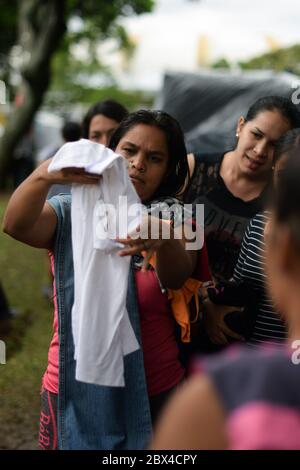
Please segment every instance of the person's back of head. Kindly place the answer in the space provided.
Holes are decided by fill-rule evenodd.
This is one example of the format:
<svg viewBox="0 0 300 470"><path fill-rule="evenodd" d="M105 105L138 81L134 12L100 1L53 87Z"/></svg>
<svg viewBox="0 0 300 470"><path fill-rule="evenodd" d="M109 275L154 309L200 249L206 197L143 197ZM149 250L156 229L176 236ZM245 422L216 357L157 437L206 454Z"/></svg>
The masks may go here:
<svg viewBox="0 0 300 470"><path fill-rule="evenodd" d="M285 153L287 158L284 166L281 171L274 189L272 200L272 215L271 220L265 231L267 250L267 273L269 289L274 303L276 307L289 326L289 342L299 338L300 330L300 299L299 295L300 285L300 176L300 152L299 135L290 151Z"/></svg>
<svg viewBox="0 0 300 470"><path fill-rule="evenodd" d="M71 121L67 121L64 125L62 129L62 136L65 142L73 142L79 140L81 137L81 127L79 123Z"/></svg>
<svg viewBox="0 0 300 470"><path fill-rule="evenodd" d="M296 219L300 221L300 183L299 185L300 177L300 150L299 135L298 140L291 150L286 163L285 168L280 179L280 181L274 195L274 211L276 218L279 222L284 222L288 223L292 220ZM295 240L300 240L300 223L296 233Z"/></svg>
<svg viewBox="0 0 300 470"><path fill-rule="evenodd" d="M274 163L276 163L283 155L287 155L293 151L294 150L296 150L300 143L300 127L297 127L292 129L288 131L282 136L281 136L275 144L274 155Z"/></svg>

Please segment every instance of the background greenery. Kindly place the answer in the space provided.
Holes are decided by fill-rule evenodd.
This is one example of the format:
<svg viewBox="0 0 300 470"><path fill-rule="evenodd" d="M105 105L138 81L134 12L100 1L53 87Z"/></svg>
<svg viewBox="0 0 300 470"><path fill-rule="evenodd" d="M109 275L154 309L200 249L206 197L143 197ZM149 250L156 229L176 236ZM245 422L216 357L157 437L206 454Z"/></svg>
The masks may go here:
<svg viewBox="0 0 300 470"><path fill-rule="evenodd" d="M236 64L232 64L225 58L221 58L211 65L214 68L230 68L237 65L243 70L264 70L262 69L272 70L278 72L289 72L298 75L300 74L300 45L297 44L286 48L281 48L253 58L247 61L241 61Z"/></svg>
<svg viewBox="0 0 300 470"><path fill-rule="evenodd" d="M0 231L0 278L7 294L11 305L21 312L13 322L9 334L5 333L5 328L0 326L0 339L5 340L7 348L7 363L0 366L0 449L37 448L39 413L40 400L39 395L41 380L47 361L48 346L52 335L52 308L49 302L44 299L42 293L42 287L47 281L47 260L45 251L31 248L15 241ZM0 200L0 217L1 221L8 197L1 195Z"/></svg>

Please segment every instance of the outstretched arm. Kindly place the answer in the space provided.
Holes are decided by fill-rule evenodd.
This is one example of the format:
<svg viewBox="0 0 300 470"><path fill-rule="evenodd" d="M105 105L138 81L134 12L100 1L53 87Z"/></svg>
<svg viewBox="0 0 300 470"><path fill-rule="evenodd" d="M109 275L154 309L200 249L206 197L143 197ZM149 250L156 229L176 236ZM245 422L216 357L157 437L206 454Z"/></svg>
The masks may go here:
<svg viewBox="0 0 300 470"><path fill-rule="evenodd" d="M83 169L67 169L51 173L48 173L48 167L51 161L51 159L41 164L14 192L9 202L4 216L3 227L4 232L18 240L35 247L48 249L52 246L54 234L56 229L57 221L55 212L50 205L46 202L46 198L51 185L55 183L64 184L75 182L80 183L97 183L99 180L99 175L89 175L85 173Z"/></svg>
<svg viewBox="0 0 300 470"><path fill-rule="evenodd" d="M125 248L119 252L121 256L126 256L141 252L147 252L142 269L145 269L154 252L156 253L156 270L159 278L163 286L170 289L179 289L192 274L196 265L198 252L195 250L187 250L185 237L181 227L173 229L168 222L152 216L146 216L143 220L140 230L140 237L130 236L125 240L120 238L118 241L124 244ZM150 234L153 226L157 227L156 231L156 237L151 239ZM187 235L190 242L193 236L191 225L190 228L191 234ZM178 232L178 238L176 238L176 232ZM166 238L163 233L168 234ZM187 233L187 226L184 233Z"/></svg>

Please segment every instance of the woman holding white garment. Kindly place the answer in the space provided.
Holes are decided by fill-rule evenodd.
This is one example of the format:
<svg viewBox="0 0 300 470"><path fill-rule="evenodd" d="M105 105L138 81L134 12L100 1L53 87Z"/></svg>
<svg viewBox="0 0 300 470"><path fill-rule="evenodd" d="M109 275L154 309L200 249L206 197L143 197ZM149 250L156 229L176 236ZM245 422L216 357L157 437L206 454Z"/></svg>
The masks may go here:
<svg viewBox="0 0 300 470"><path fill-rule="evenodd" d="M44 380L44 390L51 405L48 415L52 417L52 441L47 447L44 433L47 419L41 416L41 447L67 449L131 449L144 447L151 433L151 424L171 390L182 381L185 371L179 359L179 352L175 336L175 322L168 295L172 290L181 288L190 277L196 278L197 252L185 250L185 239L154 240L137 238L122 241L125 246L119 256L135 256L135 269L130 272L127 302L127 307L133 328L142 345L144 356L140 350L125 357L125 388L100 387L75 381L73 356L74 350L70 321L73 298L73 269L70 215L71 200L69 196L58 196L45 203L47 192L53 183L62 182L89 184L97 184L100 176L88 174L83 169L67 169L48 174L49 160L38 168L14 193L7 208L3 229L16 239L36 247L49 249L53 256L55 279L57 312L54 339L50 346L48 367ZM182 131L175 120L163 112L139 111L128 116L117 129L111 140L111 148L129 160L129 175L141 200L148 205L155 200L156 208L161 202L174 204L174 198L183 186L188 173L188 167ZM151 268L142 273L139 268L143 261L140 255L146 251L156 256ZM180 212L172 218L172 233L183 227ZM208 277L204 260L202 273L204 277ZM58 412L52 413L57 402ZM58 444L54 439L58 435ZM167 222L161 221L161 226Z"/></svg>

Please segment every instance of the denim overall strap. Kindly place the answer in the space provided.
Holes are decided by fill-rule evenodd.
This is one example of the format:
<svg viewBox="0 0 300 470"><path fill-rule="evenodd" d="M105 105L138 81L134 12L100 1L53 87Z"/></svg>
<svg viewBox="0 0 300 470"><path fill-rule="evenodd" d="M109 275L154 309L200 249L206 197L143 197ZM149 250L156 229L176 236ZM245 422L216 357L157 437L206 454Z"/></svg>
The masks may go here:
<svg viewBox="0 0 300 470"><path fill-rule="evenodd" d="M152 431L150 408L145 375L143 352L142 347L139 350L126 356L124 360L125 370L126 413L126 422L130 424L131 431L128 434L128 449L144 449L149 442ZM131 262L128 282L127 301L126 306L132 326L141 347L140 320L138 307L134 274L133 269L133 262Z"/></svg>
<svg viewBox="0 0 300 470"><path fill-rule="evenodd" d="M146 447L151 435L151 420L144 368L142 348L124 358L125 387L106 387L75 381L74 342L73 344L71 314L74 295L74 279L72 255L71 230L71 200L69 196L58 196L49 201L57 214L58 220L57 233L54 252L55 256L55 272L59 321L60 354L59 361L58 437L59 449L107 450L112 449L141 449ZM127 305L130 321L140 342L139 314L136 299L134 276L131 268L128 283Z"/></svg>

